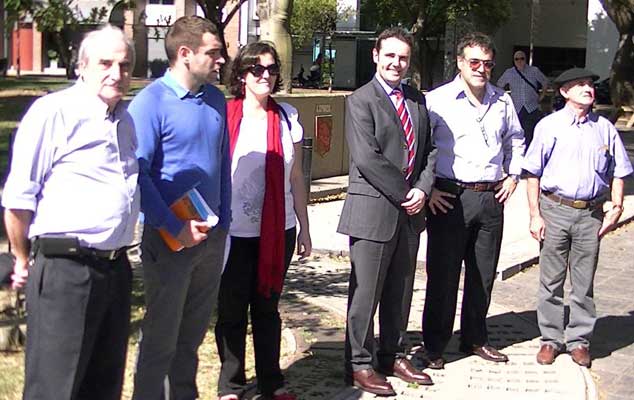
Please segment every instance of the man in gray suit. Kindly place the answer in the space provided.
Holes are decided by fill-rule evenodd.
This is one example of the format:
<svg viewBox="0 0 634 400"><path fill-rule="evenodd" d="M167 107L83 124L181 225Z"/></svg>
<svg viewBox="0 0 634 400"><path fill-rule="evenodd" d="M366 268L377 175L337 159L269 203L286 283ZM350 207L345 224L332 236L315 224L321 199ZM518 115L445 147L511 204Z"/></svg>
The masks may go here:
<svg viewBox="0 0 634 400"><path fill-rule="evenodd" d="M433 185L436 150L432 146L424 96L419 91L400 83L409 66L413 37L400 28L390 28L379 35L373 53L373 59L377 66L377 72L372 81L355 91L346 101L346 138L350 153L349 186L337 232L350 235L350 255L352 267L349 284L346 342L346 381L365 391L379 395L395 395L394 390L384 375L393 375L407 382L422 384L432 384L430 376L413 367L405 357L402 338L407 328L420 235L426 225L423 208ZM374 348L374 335L373 317L379 304L380 339L377 360L373 360ZM381 373L374 371L375 364Z"/></svg>

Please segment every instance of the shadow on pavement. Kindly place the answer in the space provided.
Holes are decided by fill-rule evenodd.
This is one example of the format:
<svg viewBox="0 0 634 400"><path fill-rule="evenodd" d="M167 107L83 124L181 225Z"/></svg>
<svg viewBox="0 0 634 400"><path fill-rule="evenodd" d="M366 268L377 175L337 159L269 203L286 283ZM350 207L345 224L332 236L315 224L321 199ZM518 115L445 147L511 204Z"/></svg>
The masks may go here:
<svg viewBox="0 0 634 400"><path fill-rule="evenodd" d="M634 310L630 310L628 315L611 315L599 318L595 326L591 349L591 354L593 358L602 358L610 356L613 352L626 347L634 343Z"/></svg>

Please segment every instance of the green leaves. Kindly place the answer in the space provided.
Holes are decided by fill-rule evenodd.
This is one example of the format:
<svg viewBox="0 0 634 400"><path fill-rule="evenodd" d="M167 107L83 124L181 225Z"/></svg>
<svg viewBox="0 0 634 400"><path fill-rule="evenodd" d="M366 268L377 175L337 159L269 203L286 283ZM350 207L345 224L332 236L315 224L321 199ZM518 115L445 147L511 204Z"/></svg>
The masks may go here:
<svg viewBox="0 0 634 400"><path fill-rule="evenodd" d="M295 40L294 44L296 48L308 43L313 37L316 32L327 34L333 33L336 28L336 23L340 20L346 19L350 13L349 8L338 8L336 0L295 0L293 4L293 12L291 18L291 31Z"/></svg>

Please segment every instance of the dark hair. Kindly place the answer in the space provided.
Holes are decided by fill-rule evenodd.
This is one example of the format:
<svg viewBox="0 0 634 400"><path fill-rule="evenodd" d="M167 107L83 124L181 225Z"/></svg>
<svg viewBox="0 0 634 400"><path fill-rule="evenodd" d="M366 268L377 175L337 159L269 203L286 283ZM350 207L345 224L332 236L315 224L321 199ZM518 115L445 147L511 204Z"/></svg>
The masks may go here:
<svg viewBox="0 0 634 400"><path fill-rule="evenodd" d="M197 16L184 16L177 19L169 29L165 39L165 48L168 59L171 65L176 61L178 50L181 46L185 46L196 52L202 44L202 38L205 33L210 33L219 38L219 31L215 24L207 19Z"/></svg>
<svg viewBox="0 0 634 400"><path fill-rule="evenodd" d="M275 64L280 65L280 60L277 51L271 43L266 41L260 41L248 44L241 49L231 64L231 69L228 87L229 92L237 98L244 98L243 85L242 80L247 73L249 68L259 62L259 55L269 54L273 57ZM282 79L279 75L271 92L275 93L280 90Z"/></svg>
<svg viewBox="0 0 634 400"><path fill-rule="evenodd" d="M491 37L483 33L479 32L471 32L462 37L457 46L457 56L464 57L464 49L467 47L479 47L486 51L490 51L495 58L496 52L495 45Z"/></svg>
<svg viewBox="0 0 634 400"><path fill-rule="evenodd" d="M378 51L381 49L382 42L387 39L391 38L395 38L406 43L410 48L413 48L413 36L401 27L392 27L386 29L380 33L376 41L374 48Z"/></svg>

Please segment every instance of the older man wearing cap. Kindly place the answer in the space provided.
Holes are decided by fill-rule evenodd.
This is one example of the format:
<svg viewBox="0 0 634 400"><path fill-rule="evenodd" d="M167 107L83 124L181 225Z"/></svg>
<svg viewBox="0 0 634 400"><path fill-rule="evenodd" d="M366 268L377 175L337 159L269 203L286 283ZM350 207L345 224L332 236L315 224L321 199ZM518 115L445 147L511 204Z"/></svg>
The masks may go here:
<svg viewBox="0 0 634 400"><path fill-rule="evenodd" d="M530 233L541 244L540 263L540 281L538 295L538 322L542 337L537 362L541 364L551 364L559 353L566 349L577 364L588 367L591 363L589 347L596 319L596 313L593 297L593 281L598 259L600 238L615 226L623 210L623 178L632 173L632 166L616 129L608 120L592 112L595 95L593 84L599 77L586 69L574 68L564 72L554 81L567 103L564 108L546 117L536 126L534 139L525 156L523 167L530 175L528 179L528 194L530 214ZM563 287L569 265L572 288L570 296L570 316L568 325L564 327Z"/></svg>

